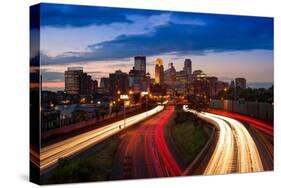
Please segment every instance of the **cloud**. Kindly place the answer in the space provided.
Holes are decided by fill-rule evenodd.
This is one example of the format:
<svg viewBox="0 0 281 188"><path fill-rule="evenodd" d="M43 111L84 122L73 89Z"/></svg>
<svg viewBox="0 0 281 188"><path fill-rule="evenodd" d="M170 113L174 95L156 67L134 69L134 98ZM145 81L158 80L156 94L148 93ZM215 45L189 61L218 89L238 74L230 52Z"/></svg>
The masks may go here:
<svg viewBox="0 0 281 188"><path fill-rule="evenodd" d="M48 56L42 52L41 59L43 64L65 64L89 61L103 61L123 59L129 58L138 55L154 56L164 54L191 55L198 54L202 55L209 52L242 51L262 49L265 50L273 50L273 18L256 17L234 16L209 14L181 13L161 12L160 16L150 16L149 21L157 22L161 17L166 20L159 24L155 24L154 28L145 33L137 34L123 34L118 36L113 39L89 45L86 52L67 52L54 57ZM146 19L150 12L143 11L144 16L128 16L131 9L126 9L127 19L129 18L129 21Z"/></svg>
<svg viewBox="0 0 281 188"><path fill-rule="evenodd" d="M93 25L104 25L114 23L131 23L132 21L127 15L139 14L148 16L160 14L162 12L144 10L117 8L103 7L91 6L71 5L57 4L41 3L41 26L46 27L44 26L55 27L83 27Z"/></svg>
<svg viewBox="0 0 281 188"><path fill-rule="evenodd" d="M115 22L130 22L125 15L121 14L121 12L115 9L89 6L64 5L60 4L44 4L44 2L41 6L41 26L64 27L81 27L88 26L93 24L100 25L105 24L109 24Z"/></svg>
<svg viewBox="0 0 281 188"><path fill-rule="evenodd" d="M122 35L112 40L89 46L96 58L105 58L109 57L114 58L121 58L133 56L137 54L154 55L173 52L176 53L198 53L210 51L232 51L260 49L273 49L273 33L272 20L265 20L261 18L237 17L224 17L220 20L216 22L212 22L207 25L199 25L179 24L171 23L157 27L154 32L142 35ZM95 47L99 45L99 49Z"/></svg>
<svg viewBox="0 0 281 188"><path fill-rule="evenodd" d="M44 82L60 82L64 80L64 73L62 72L48 72L47 70L41 69L41 73L43 81Z"/></svg>
<svg viewBox="0 0 281 188"><path fill-rule="evenodd" d="M104 74L108 72L100 71L92 71L89 73L94 74Z"/></svg>
<svg viewBox="0 0 281 188"><path fill-rule="evenodd" d="M119 63L115 64L111 64L107 65L107 67L116 68L120 68L118 69L127 67L131 67L134 65L131 63Z"/></svg>

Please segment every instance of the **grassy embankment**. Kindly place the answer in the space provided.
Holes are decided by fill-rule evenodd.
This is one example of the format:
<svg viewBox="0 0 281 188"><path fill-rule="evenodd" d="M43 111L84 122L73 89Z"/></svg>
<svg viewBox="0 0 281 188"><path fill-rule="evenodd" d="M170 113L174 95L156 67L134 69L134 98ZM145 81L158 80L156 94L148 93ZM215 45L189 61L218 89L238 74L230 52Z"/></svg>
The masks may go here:
<svg viewBox="0 0 281 188"><path fill-rule="evenodd" d="M209 136L204 127L206 123L196 117L194 114L186 112L180 109L178 109L174 112L176 113L173 126L172 129L172 135L174 139L181 158L185 164L189 164L199 153L207 142L209 137Z"/></svg>
<svg viewBox="0 0 281 188"><path fill-rule="evenodd" d="M98 151L92 151L84 157L79 158L71 159L64 158L59 160L58 165L53 171L51 176L47 180L43 181L43 184L66 183L81 182L109 180L112 170L113 163L114 157L118 147L120 141L120 137L113 137L109 142L105 143L104 147Z"/></svg>

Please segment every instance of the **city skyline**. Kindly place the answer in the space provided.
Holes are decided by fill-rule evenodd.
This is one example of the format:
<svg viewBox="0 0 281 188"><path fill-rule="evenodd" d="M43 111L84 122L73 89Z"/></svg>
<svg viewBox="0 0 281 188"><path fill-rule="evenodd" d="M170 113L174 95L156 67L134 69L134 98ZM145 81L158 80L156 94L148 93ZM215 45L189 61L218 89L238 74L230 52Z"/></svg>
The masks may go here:
<svg viewBox="0 0 281 188"><path fill-rule="evenodd" d="M189 58L193 60L193 70L200 69L209 75L216 76L222 80L229 81L237 77L245 77L251 83L258 85L267 82L269 86L273 81L273 19L262 17L236 16L225 15L160 11L96 7L48 4L43 4L41 18L41 67L43 83L43 89L60 90L64 87L63 82L63 74L67 67L83 66L87 72L93 72L93 79L104 76L119 69L127 73L134 63L133 57L143 55L147 57L147 69L154 78L154 62L159 57L164 60L164 69L168 68L168 63L173 62L176 69L180 70L183 65L184 59ZM32 57L37 56L33 53Z"/></svg>
<svg viewBox="0 0 281 188"><path fill-rule="evenodd" d="M82 65L70 65L70 67L63 67L64 69L62 73L58 72L45 72L44 68L43 71L41 69L42 79L42 89L44 90L57 91L61 91L65 89L65 80L64 76L65 72L68 68L72 68L81 67L84 71L84 72L89 74L92 78L93 80L97 80L100 86L100 78L108 78L111 73L114 73L119 70L128 74L133 67L134 67L134 62L132 57L132 62L126 64L125 68L120 65L120 68L117 67L109 70L113 72L93 71L89 71L93 69L87 69ZM242 77L238 73L236 77L219 76L215 74L208 74L205 70L201 69L196 69L197 66L193 66L196 68L191 71L202 70L208 76L214 76L218 78L220 80L229 83L230 85L232 80L233 81L237 78ZM256 88L268 88L272 86L274 82L252 82L247 80L247 87ZM151 63L147 62L146 64L146 68L150 74L153 79L155 78L155 66L157 59L155 61ZM184 58L181 63L178 64L174 64L173 62L165 63L163 60L164 70L168 70L169 68L169 63L172 63L178 72L184 68ZM48 82L46 85L46 81L43 80L47 78L46 77L50 75L51 73L51 77L58 78L53 82ZM45 77L44 74L48 74ZM247 79L247 76L244 77ZM181 67L178 66L181 65Z"/></svg>
<svg viewBox="0 0 281 188"><path fill-rule="evenodd" d="M30 160L30 180L41 185L50 184L86 182L185 176L260 172L274 170L274 101L273 64L273 18L196 13L117 8L40 3L30 7Z"/></svg>

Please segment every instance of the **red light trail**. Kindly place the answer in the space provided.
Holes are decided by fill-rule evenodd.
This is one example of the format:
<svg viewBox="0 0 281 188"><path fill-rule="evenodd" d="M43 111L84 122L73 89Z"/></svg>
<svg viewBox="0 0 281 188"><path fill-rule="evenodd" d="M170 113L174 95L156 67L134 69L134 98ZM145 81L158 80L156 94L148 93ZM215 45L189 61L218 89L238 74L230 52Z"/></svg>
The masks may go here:
<svg viewBox="0 0 281 188"><path fill-rule="evenodd" d="M274 129L273 126L260 120L243 115L235 113L227 112L221 110L217 110L211 109L213 110L209 110L209 112L216 114L225 116L249 123L250 124L261 131L272 137L273 137L273 133Z"/></svg>
<svg viewBox="0 0 281 188"><path fill-rule="evenodd" d="M157 147L159 152L162 157L163 162L168 171L170 176L180 176L182 172L182 171L169 150L165 139L165 135L164 129L165 131L165 126L171 117L174 112L174 107L172 107L168 109L168 113L160 120L156 130L156 139Z"/></svg>

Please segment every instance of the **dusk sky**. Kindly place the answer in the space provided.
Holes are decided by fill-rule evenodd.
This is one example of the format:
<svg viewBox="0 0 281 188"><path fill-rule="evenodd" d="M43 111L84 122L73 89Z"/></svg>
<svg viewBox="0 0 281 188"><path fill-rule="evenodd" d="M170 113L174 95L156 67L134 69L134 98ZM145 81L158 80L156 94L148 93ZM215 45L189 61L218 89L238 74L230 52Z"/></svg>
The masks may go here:
<svg viewBox="0 0 281 188"><path fill-rule="evenodd" d="M64 72L68 67L83 66L85 72L91 72L94 80L120 69L127 72L133 67L133 56L147 55L147 68L154 78L154 62L157 57L163 58L166 70L168 63L173 62L177 70L181 70L185 58L190 58L193 63L193 70L200 69L209 75L218 77L222 80L229 81L236 77L245 77L248 82L273 83L273 18L237 16L193 13L130 9L110 8L86 6L60 5L52 4L41 4L41 66L44 89L63 90L64 86Z"/></svg>

